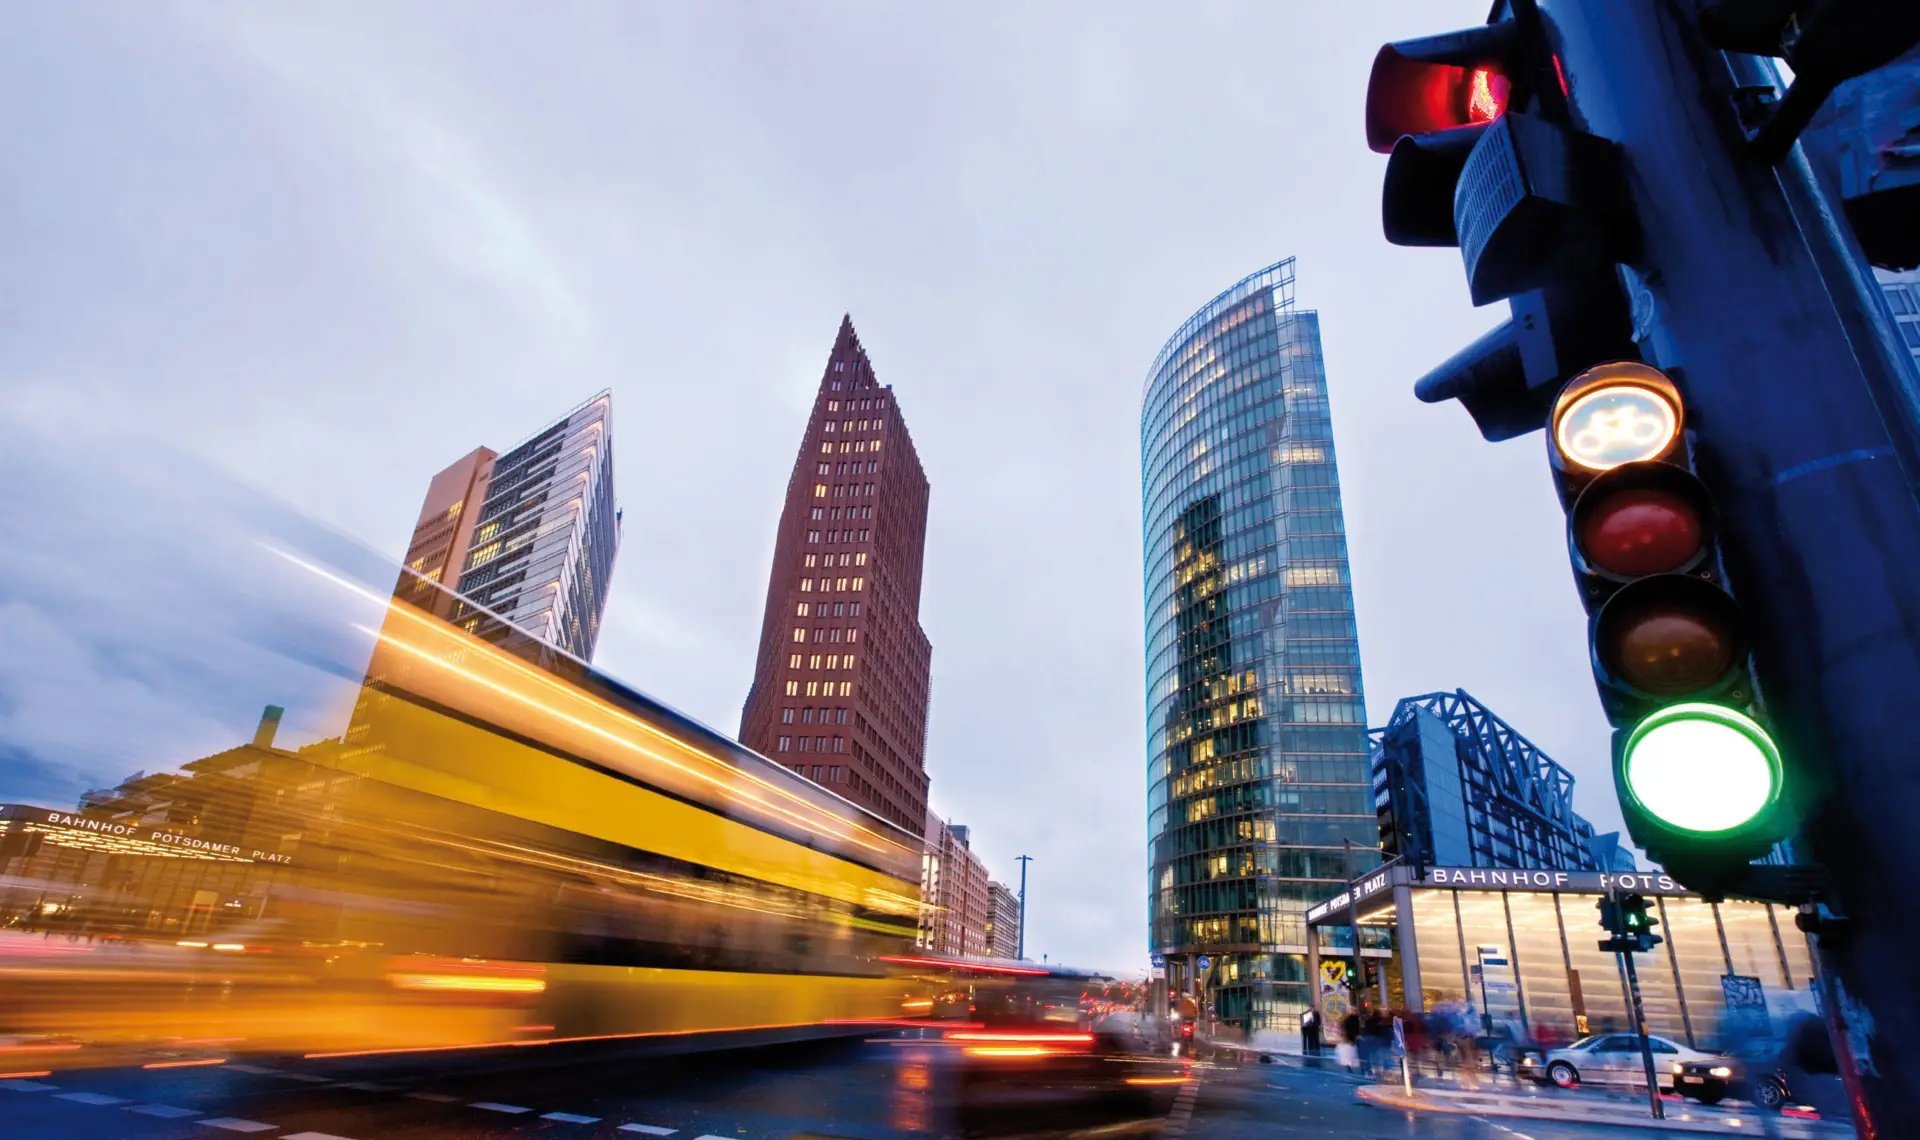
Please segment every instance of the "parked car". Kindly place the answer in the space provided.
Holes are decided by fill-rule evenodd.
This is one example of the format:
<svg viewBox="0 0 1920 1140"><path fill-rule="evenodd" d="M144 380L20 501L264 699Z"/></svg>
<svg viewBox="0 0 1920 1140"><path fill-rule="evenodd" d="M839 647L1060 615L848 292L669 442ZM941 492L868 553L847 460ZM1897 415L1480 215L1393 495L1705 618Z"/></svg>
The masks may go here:
<svg viewBox="0 0 1920 1140"><path fill-rule="evenodd" d="M1645 1074L1638 1036L1631 1034L1605 1034L1586 1037L1546 1053L1541 1071L1545 1081L1563 1088L1577 1088L1584 1084L1645 1086ZM1712 1055L1694 1050L1666 1038L1650 1035L1648 1039L1653 1056L1656 1079L1662 1089L1673 1087L1676 1063L1710 1059Z"/></svg>

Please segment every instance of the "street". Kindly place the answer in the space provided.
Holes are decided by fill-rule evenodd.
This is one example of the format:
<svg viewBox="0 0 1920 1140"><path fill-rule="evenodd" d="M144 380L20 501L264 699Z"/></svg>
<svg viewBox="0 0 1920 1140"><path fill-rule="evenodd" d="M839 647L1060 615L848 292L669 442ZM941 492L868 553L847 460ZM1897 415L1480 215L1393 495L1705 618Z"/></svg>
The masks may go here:
<svg viewBox="0 0 1920 1140"><path fill-rule="evenodd" d="M306 1062L77 1071L0 1080L0 1130L10 1137L209 1138L227 1132L279 1140L376 1140L383 1137L671 1137L675 1140L772 1140L803 1136L878 1140L909 1135L961 1135L951 1052L910 1033L835 1044L792 1046L728 1054L600 1058L563 1066L447 1070L430 1074L320 1067ZM1584 1125L1396 1112L1357 1101L1358 1079L1339 1073L1224 1060L1195 1065L1196 1080L1156 1101L1150 1118L1130 1120L1068 1112L1034 1115L990 1133L999 1136L1157 1135L1174 1140L1267 1140L1272 1137L1428 1137L1544 1140L1633 1133Z"/></svg>

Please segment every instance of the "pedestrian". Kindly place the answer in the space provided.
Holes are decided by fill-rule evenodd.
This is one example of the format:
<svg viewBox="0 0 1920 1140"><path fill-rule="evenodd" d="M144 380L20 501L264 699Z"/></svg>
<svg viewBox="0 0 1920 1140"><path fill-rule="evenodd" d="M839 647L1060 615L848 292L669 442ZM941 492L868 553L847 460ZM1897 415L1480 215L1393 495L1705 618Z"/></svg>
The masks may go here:
<svg viewBox="0 0 1920 1140"><path fill-rule="evenodd" d="M1300 1025L1303 1051L1304 1055L1318 1056L1321 1051L1321 1034L1319 1013L1314 1009L1308 1008L1301 1017Z"/></svg>
<svg viewBox="0 0 1920 1140"><path fill-rule="evenodd" d="M1351 1072L1358 1072L1360 1059L1359 1049L1362 1036L1363 1024L1358 1011L1349 1011L1342 1020L1341 1027L1342 1040L1337 1052L1340 1064Z"/></svg>

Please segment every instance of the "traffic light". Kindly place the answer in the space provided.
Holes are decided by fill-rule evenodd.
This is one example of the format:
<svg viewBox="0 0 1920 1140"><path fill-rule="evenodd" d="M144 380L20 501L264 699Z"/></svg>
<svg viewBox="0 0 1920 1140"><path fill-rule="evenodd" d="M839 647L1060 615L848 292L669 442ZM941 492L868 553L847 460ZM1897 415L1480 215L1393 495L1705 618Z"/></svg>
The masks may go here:
<svg viewBox="0 0 1920 1140"><path fill-rule="evenodd" d="M1582 371L1559 392L1549 416L1548 448L1566 514L1569 552L1589 621L1590 658L1604 711L1615 726L1614 773L1629 831L1648 854L1702 890L1768 849L1785 835L1782 758L1757 713L1743 613L1722 582L1712 499L1692 469L1684 400L1671 377L1638 361L1614 361Z"/></svg>
<svg viewBox="0 0 1920 1140"><path fill-rule="evenodd" d="M1598 942L1598 947L1605 952L1629 953L1648 952L1665 940L1651 931L1661 923L1649 914L1649 902L1644 896L1629 894L1617 898L1610 896L1600 899L1597 904L1600 915L1600 924L1611 936Z"/></svg>
<svg viewBox="0 0 1920 1140"><path fill-rule="evenodd" d="M1682 880L1711 894L1786 834L1781 756L1763 724L1748 663L1747 624L1722 579L1713 500L1693 469L1685 399L1674 379L1641 362L1629 305L1613 265L1631 259L1641 240L1615 144L1572 127L1564 69L1541 32L1534 4L1513 0L1487 28L1387 45L1376 58L1368 95L1366 134L1374 150L1391 149L1383 199L1383 230L1397 244L1459 245L1474 301L1509 298L1512 318L1418 382L1415 394L1429 402L1458 398L1488 439L1505 439L1545 427L1553 474L1567 515L1569 552L1589 624L1590 657L1603 708L1614 727L1614 772L1624 814L1635 841Z"/></svg>

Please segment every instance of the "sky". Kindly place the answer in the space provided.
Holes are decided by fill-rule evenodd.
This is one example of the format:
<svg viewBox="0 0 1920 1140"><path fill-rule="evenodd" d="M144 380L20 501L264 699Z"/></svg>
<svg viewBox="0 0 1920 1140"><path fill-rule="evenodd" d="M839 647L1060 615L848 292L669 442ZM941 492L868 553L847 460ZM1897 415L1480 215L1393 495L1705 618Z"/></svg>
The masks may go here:
<svg viewBox="0 0 1920 1140"><path fill-rule="evenodd" d="M1371 723L1406 695L1466 688L1577 774L1576 808L1605 830L1618 826L1601 717L1541 437L1487 445L1460 408L1415 402L1412 382L1507 314L1469 305L1457 251L1386 245L1377 212L1384 158L1366 150L1360 117L1369 65L1380 43L1484 21L1486 0L1136 4L807 2L718 3L72 4L19 7L0 46L0 444L11 440L13 500L0 507L0 536L36 568L0 576L0 798L57 803L136 768L167 768L235 742L284 687L291 731L321 723L323 665L282 673L226 662L183 711L184 666L127 648L228 603L176 530L127 515L195 509L189 470L397 560L431 474L477 445L506 448L602 387L611 387L623 539L596 664L711 725L733 733L751 676L783 488L840 318L850 312L882 382L893 386L933 486L921 618L934 647L929 764L934 810L972 828L974 848L1001 879L1031 854L1029 951L1109 969L1144 966L1146 864L1138 408L1145 371L1172 330L1222 288L1283 257L1297 257L1299 305L1321 313Z"/></svg>

